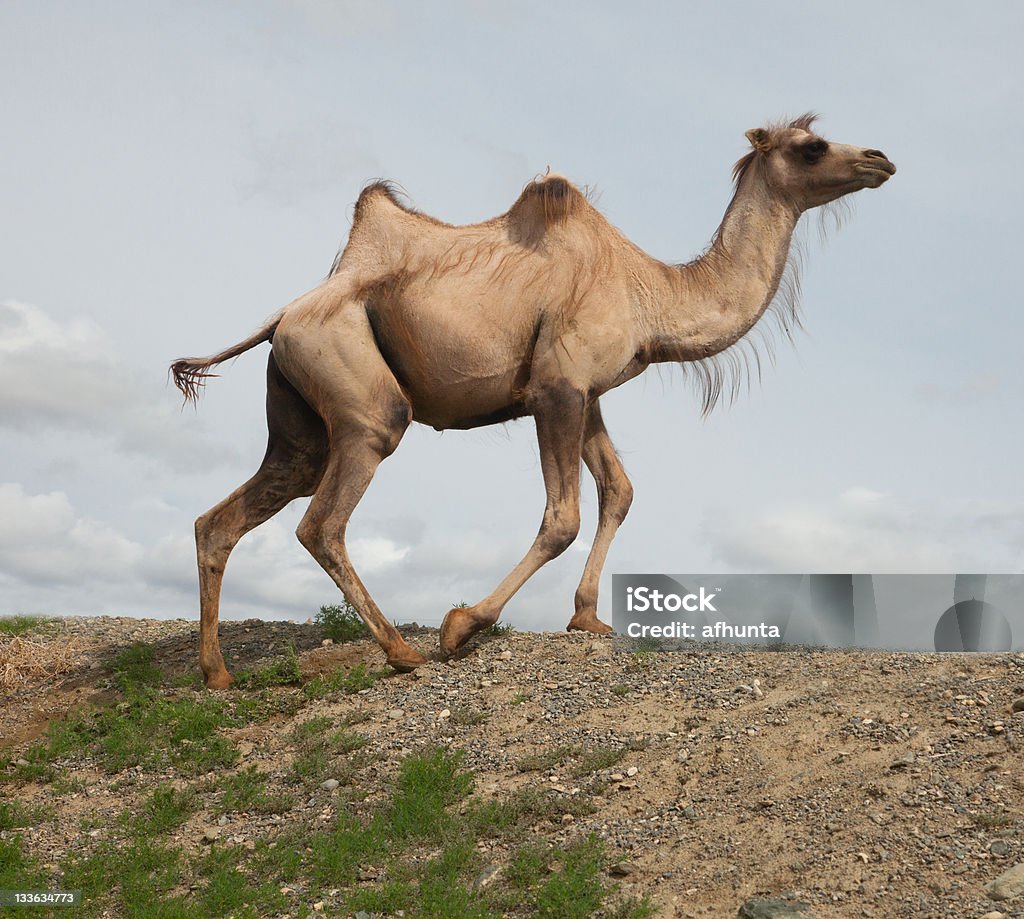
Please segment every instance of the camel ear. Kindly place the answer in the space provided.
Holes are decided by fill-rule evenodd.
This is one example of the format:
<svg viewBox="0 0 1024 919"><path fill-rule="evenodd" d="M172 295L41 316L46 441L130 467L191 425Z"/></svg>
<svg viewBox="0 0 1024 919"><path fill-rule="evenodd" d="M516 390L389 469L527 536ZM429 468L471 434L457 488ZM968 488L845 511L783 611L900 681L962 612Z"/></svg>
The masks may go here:
<svg viewBox="0 0 1024 919"><path fill-rule="evenodd" d="M770 133L763 128L756 128L747 131L745 135L755 150L762 153L768 153L772 146Z"/></svg>

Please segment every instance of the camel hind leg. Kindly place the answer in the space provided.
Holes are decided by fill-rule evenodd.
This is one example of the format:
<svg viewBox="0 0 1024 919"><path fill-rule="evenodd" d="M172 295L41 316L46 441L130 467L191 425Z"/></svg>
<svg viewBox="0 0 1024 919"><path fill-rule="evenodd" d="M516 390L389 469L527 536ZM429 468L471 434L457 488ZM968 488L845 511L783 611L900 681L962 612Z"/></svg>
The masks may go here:
<svg viewBox="0 0 1024 919"><path fill-rule="evenodd" d="M337 320L330 328L298 323L281 325L274 339L284 371L308 397L326 424L329 442L327 466L308 509L296 531L299 540L336 583L384 651L389 664L397 670L410 671L427 660L406 643L396 628L382 613L357 574L347 552L346 535L349 519L370 483L379 464L395 450L412 419L412 406L379 351L362 304L352 301L337 312Z"/></svg>
<svg viewBox="0 0 1024 919"><path fill-rule="evenodd" d="M598 527L575 598L575 612L566 630L580 630L600 634L608 634L613 630L597 617L597 604L600 576L612 541L632 502L633 490L605 427L598 404L595 402L589 407L582 451L582 457L597 486L599 505L599 520Z"/></svg>
<svg viewBox="0 0 1024 919"><path fill-rule="evenodd" d="M219 602L224 571L229 555L242 536L273 516L294 499L312 494L322 474L326 458L326 433L323 423L280 372L272 354L268 362L267 391L268 447L262 464L253 477L218 504L196 520L195 529L200 588L200 664L208 689L222 689L230 685L232 679L225 666L218 639Z"/></svg>

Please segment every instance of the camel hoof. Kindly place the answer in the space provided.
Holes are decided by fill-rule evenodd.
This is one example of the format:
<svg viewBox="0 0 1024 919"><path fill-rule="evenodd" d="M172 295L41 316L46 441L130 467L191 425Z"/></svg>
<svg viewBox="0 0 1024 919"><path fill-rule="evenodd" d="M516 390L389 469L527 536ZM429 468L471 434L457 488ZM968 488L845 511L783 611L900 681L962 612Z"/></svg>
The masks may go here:
<svg viewBox="0 0 1024 919"><path fill-rule="evenodd" d="M575 630L584 631L594 634L603 635L611 634L613 631L612 627L603 622L594 614L581 616L576 614L566 627L567 632Z"/></svg>
<svg viewBox="0 0 1024 919"><path fill-rule="evenodd" d="M394 670L404 673L412 671L428 662L427 658L412 649L405 649L401 656L387 656L387 662Z"/></svg>
<svg viewBox="0 0 1024 919"><path fill-rule="evenodd" d="M469 607L457 607L450 610L442 622L440 633L440 647L443 658L447 659L454 655L469 639L473 634L481 628L474 620Z"/></svg>
<svg viewBox="0 0 1024 919"><path fill-rule="evenodd" d="M225 669L205 675L205 685L208 690L223 690L229 688L234 681L233 676Z"/></svg>

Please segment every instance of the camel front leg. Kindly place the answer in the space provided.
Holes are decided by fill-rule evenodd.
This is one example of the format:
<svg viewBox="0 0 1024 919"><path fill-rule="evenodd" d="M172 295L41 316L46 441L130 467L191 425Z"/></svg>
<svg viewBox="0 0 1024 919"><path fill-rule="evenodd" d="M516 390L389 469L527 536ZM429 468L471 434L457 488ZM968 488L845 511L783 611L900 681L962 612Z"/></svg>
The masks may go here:
<svg viewBox="0 0 1024 919"><path fill-rule="evenodd" d="M473 635L495 622L508 601L539 568L566 550L576 538L579 530L579 475L585 412L585 396L567 384L556 384L535 399L533 408L541 463L547 496L545 512L538 534L528 552L491 594L472 607L451 609L442 623L440 641L442 654L452 655Z"/></svg>
<svg viewBox="0 0 1024 919"><path fill-rule="evenodd" d="M566 630L581 630L599 634L608 634L613 630L596 616L600 577L610 545L632 502L633 489L604 425L599 406L596 400L588 409L582 456L596 483L599 503L599 522L597 532L575 598L575 612Z"/></svg>

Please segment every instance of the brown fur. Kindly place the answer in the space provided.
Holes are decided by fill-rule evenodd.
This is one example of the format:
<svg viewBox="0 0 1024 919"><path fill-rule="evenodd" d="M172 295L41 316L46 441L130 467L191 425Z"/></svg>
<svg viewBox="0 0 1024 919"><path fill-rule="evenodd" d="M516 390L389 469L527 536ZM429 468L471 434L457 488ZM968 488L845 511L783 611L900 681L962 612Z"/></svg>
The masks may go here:
<svg viewBox="0 0 1024 919"><path fill-rule="evenodd" d="M779 305L786 334L796 325L799 277L793 269L792 238L800 213L886 181L896 168L877 150L817 142L808 115L749 133L757 148L736 164L734 195L707 251L693 262L671 266L652 258L620 234L567 179L547 174L527 185L507 213L480 223L456 227L419 213L387 182L373 182L359 195L348 240L323 283L292 303L250 338L209 358L177 360L170 371L186 398L194 401L212 366L272 338L274 374L267 397L272 449L257 475L196 523L201 589L200 663L210 687L230 683L215 637L222 566L236 540L294 497L315 492L296 534L364 619L394 667L408 670L423 662L376 605L350 563L345 543L348 521L378 466L395 448L412 420L443 429L473 427L533 415L547 499L541 527L529 551L492 593L470 608L451 610L441 626L441 651L454 654L472 634L494 622L509 599L538 568L567 548L578 532L580 461L598 483L600 522L576 597L570 628L607 633L596 612L599 577L611 539L629 507L632 489L601 420L598 398L658 362L679 362L692 371L702 391L703 412L736 391L762 361L748 334L766 310Z"/></svg>

